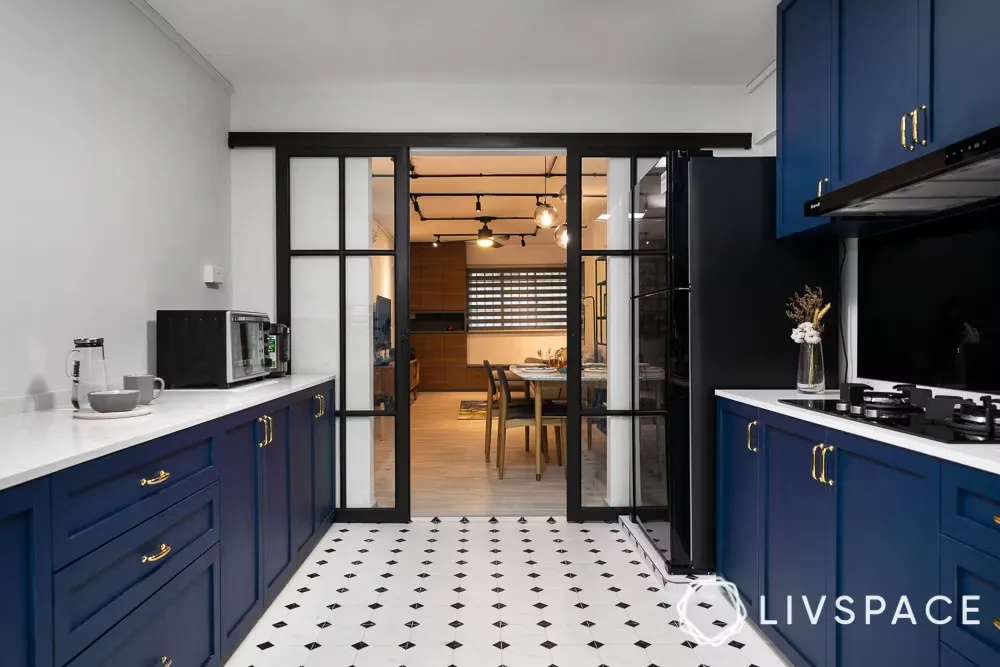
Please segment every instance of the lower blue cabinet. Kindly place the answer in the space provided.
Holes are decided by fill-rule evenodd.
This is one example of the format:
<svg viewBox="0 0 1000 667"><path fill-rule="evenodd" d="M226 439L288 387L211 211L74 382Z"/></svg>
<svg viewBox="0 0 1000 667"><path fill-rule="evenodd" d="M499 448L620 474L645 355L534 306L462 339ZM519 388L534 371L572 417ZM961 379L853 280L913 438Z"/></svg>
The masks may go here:
<svg viewBox="0 0 1000 667"><path fill-rule="evenodd" d="M292 556L290 528L290 501L289 452L287 408L273 411L269 416L271 434L266 445L262 448L263 490L259 514L262 525L263 547L264 590L265 607L271 603L291 575Z"/></svg>
<svg viewBox="0 0 1000 667"><path fill-rule="evenodd" d="M68 667L161 667L169 663L176 667L215 667L221 665L221 637L219 619L219 549L216 545L197 559L144 603L70 663Z"/></svg>
<svg viewBox="0 0 1000 667"><path fill-rule="evenodd" d="M940 592L954 602L948 611L953 620L941 628L941 639L979 667L993 667L1000 664L1000 560L943 535L940 538ZM978 598L969 602L969 607L977 609L974 613L970 611L969 620L976 623L963 624L962 601L966 597Z"/></svg>
<svg viewBox="0 0 1000 667"><path fill-rule="evenodd" d="M947 645L943 643L940 646L940 667L977 667L976 665L954 650Z"/></svg>
<svg viewBox="0 0 1000 667"><path fill-rule="evenodd" d="M830 663L845 667L870 664L927 667L938 665L939 628L925 618L925 605L938 593L938 535L940 528L940 465L937 459L830 429L826 477L832 483L835 523L825 527L835 538L830 600L849 595L856 618L852 624L831 623L834 633ZM881 596L886 602L886 612L873 617L870 625L865 622L865 596ZM892 624L895 611L905 596L916 618L916 625L904 619Z"/></svg>
<svg viewBox="0 0 1000 667"><path fill-rule="evenodd" d="M762 626L765 632L791 661L799 667L819 667L828 664L829 614L824 615L819 623L811 623L802 602L805 595L814 609L828 592L833 563L834 528L833 517L833 489L822 477L822 454L827 434L826 428L761 410L759 444L763 467L762 486L763 543L762 592L767 603L758 620L763 623L764 616L777 624ZM789 604L792 610L790 622L788 611Z"/></svg>
<svg viewBox="0 0 1000 667"><path fill-rule="evenodd" d="M50 478L44 478L0 492L0 600L3 606L2 622L0 626L0 650L4 667L53 667L52 625L53 621L51 521Z"/></svg>
<svg viewBox="0 0 1000 667"><path fill-rule="evenodd" d="M55 658L58 665L65 664L137 607L218 541L218 516L219 484L213 484L180 502L56 573L54 579L54 596L59 602L55 610Z"/></svg>
<svg viewBox="0 0 1000 667"><path fill-rule="evenodd" d="M314 397L300 398L290 405L288 412L289 428L290 520L291 546L293 557L304 558L312 547L312 539L316 533L317 527L315 520L315 488L313 434L314 422L320 419L320 401Z"/></svg>
<svg viewBox="0 0 1000 667"><path fill-rule="evenodd" d="M265 440L265 425L255 417L245 416L227 424L218 451L218 464L220 471L221 624L223 655L230 656L263 613L264 599L262 528L259 516L259 506L262 499L262 444Z"/></svg>
<svg viewBox="0 0 1000 667"><path fill-rule="evenodd" d="M333 427L334 417L335 384L323 386L321 393L320 417L314 421L313 436L315 475L315 521L318 531L332 522L335 503L334 491L336 487L334 479L335 467Z"/></svg>
<svg viewBox="0 0 1000 667"><path fill-rule="evenodd" d="M758 408L731 401L719 400L717 415L717 514L717 567L719 574L737 585L747 609L754 617L759 602L760 550L761 526L760 522L759 483L760 440L758 430Z"/></svg>

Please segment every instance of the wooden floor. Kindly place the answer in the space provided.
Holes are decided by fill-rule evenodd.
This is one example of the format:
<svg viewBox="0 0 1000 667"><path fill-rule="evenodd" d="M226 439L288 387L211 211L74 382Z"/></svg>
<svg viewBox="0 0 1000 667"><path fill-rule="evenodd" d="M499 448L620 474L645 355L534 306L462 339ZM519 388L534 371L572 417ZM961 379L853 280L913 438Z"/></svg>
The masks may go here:
<svg viewBox="0 0 1000 667"><path fill-rule="evenodd" d="M483 400L484 394L472 392L424 392L411 406L411 499L413 516L537 516L566 515L566 482L563 468L556 464L554 441L551 431L549 439L553 462L545 467L541 482L535 480L535 454L524 449L524 428L509 429L504 480L498 480L496 464L496 423L494 419L491 460L487 464L484 458L485 420L458 420L459 407L461 400ZM584 504L590 506L604 504L604 438L595 428L593 450L584 454L583 489ZM393 506L393 435L390 423L376 444L376 497L380 507Z"/></svg>

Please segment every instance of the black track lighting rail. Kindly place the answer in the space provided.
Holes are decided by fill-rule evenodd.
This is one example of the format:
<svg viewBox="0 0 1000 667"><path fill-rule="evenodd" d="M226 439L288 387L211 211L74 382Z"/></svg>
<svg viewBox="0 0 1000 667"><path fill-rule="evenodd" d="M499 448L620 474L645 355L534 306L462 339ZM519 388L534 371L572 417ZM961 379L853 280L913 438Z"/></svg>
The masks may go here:
<svg viewBox="0 0 1000 667"><path fill-rule="evenodd" d="M427 179L470 178L537 178L541 177L554 178L565 177L566 173L550 173L546 174L538 173L459 173L433 174L417 174L411 166L410 176L410 180ZM606 177L607 173L594 173L582 173L581 177ZM373 178L393 178L394 174L374 174Z"/></svg>

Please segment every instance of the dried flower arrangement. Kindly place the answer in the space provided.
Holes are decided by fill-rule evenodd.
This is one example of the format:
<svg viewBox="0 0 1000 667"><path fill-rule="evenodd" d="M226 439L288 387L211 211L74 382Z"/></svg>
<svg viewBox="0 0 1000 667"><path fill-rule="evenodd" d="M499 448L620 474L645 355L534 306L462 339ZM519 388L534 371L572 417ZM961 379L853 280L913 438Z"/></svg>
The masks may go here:
<svg viewBox="0 0 1000 667"><path fill-rule="evenodd" d="M832 303L824 303L822 289L805 286L805 293L801 295L796 292L786 305L786 316L796 325L792 331L791 338L795 343L819 344L824 327L820 322L832 307Z"/></svg>

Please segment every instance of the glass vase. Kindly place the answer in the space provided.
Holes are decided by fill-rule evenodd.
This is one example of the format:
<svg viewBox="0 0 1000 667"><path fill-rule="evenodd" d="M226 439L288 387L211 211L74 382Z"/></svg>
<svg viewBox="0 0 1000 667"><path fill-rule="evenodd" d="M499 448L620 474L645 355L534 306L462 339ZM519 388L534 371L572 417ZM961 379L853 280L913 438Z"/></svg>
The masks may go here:
<svg viewBox="0 0 1000 667"><path fill-rule="evenodd" d="M800 343L800 350L797 375L797 388L800 393L820 393L825 391L825 375L822 342L814 344Z"/></svg>

